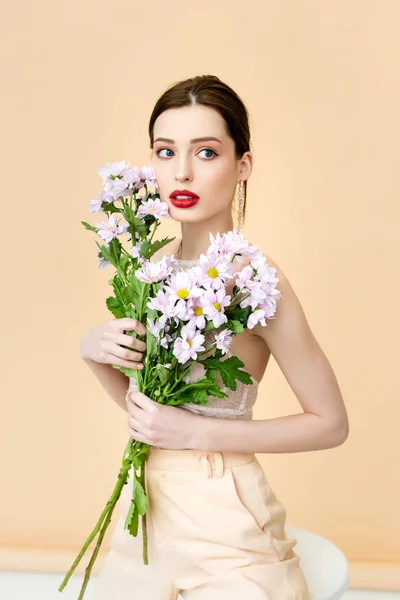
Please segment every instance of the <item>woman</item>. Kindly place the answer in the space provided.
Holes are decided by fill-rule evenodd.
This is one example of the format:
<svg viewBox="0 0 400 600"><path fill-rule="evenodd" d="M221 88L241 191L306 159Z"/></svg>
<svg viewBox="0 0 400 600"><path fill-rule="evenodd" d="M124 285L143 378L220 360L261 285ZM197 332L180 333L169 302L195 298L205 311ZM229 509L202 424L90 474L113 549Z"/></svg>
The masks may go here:
<svg viewBox="0 0 400 600"><path fill-rule="evenodd" d="M267 257L267 263L277 269L278 288L281 293L274 318L234 337L230 351L242 360L254 383L250 387L242 384L226 398L211 398L206 406L190 404L179 407L159 405L135 390L127 392L128 380L121 372L112 368L111 363L141 369L146 344L123 333L130 328L145 337L146 327L129 319L114 319L93 329L82 338L81 354L107 392L128 414L128 428L131 438L151 444L146 471L148 497L149 565L143 565L141 527L137 538L132 537L123 527L131 496L131 485L125 486L121 499L121 515L111 539L111 547L95 589L94 600L139 598L149 600L176 600L180 594L187 600L305 600L310 596L294 549L297 540L287 538L284 530L286 511L275 495L254 453L300 452L336 447L348 437L348 419L340 390L330 364L311 331L299 301L288 280L275 262ZM239 231L244 217L247 181L251 174L253 161L251 152L247 110L235 92L215 76L201 76L178 83L166 91L156 103L149 126L152 161L161 199L169 204L171 217L181 223L182 239L164 248L154 259L173 253L182 268L193 265L209 246L209 232L221 234L233 230L232 207L237 186L239 190ZM252 408L271 353L277 362L304 410L297 414L274 419L252 421Z"/></svg>

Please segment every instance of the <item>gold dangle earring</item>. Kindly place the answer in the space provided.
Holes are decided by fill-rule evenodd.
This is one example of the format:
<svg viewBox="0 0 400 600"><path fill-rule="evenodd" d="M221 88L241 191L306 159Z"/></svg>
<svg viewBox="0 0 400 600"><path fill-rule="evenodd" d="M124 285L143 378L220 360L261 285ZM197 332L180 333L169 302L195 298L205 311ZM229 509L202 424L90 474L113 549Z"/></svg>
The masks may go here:
<svg viewBox="0 0 400 600"><path fill-rule="evenodd" d="M239 184L238 197L238 224L235 230L237 232L236 233L240 234L242 229L243 221L244 196L244 182L240 180Z"/></svg>

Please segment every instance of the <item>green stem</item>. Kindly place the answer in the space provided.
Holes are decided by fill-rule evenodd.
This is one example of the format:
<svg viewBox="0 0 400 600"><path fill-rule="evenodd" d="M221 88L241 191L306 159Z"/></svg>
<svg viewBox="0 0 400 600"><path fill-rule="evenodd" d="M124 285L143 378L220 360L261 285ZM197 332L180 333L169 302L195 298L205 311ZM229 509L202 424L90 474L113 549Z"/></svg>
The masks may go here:
<svg viewBox="0 0 400 600"><path fill-rule="evenodd" d="M60 592L64 589L84 554L96 535L102 527L104 519L108 520L108 516L111 510L111 514L120 495L124 484L125 484L132 463L130 455L128 462L128 464L121 468L118 476L118 480L115 486L111 496L99 518L95 527L82 548L58 589Z"/></svg>
<svg viewBox="0 0 400 600"><path fill-rule="evenodd" d="M104 523L101 529L95 548L89 563L85 571L85 575L84 579L79 595L78 600L83 600L84 595L88 584L90 579L91 572L99 551L104 537L107 529L110 523L113 512L115 508L115 503L110 509L108 513Z"/></svg>
<svg viewBox="0 0 400 600"><path fill-rule="evenodd" d="M149 565L148 558L148 542L147 519L147 510L142 517L142 527L143 549L143 560L145 565ZM146 466L146 461L144 460L141 466L141 473L139 479L144 491L146 496L145 473Z"/></svg>

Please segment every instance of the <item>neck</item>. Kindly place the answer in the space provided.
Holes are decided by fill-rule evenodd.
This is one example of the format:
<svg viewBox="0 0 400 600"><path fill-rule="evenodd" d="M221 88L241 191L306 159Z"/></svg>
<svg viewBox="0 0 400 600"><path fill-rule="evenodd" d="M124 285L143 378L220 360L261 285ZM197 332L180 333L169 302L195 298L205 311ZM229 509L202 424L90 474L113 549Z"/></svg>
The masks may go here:
<svg viewBox="0 0 400 600"><path fill-rule="evenodd" d="M223 219L217 219L218 215L214 218L196 223L181 223L181 244L177 254L180 260L195 260L199 258L201 253L206 254L210 243L210 232L214 237L218 233L222 234L232 230L234 227L231 213Z"/></svg>

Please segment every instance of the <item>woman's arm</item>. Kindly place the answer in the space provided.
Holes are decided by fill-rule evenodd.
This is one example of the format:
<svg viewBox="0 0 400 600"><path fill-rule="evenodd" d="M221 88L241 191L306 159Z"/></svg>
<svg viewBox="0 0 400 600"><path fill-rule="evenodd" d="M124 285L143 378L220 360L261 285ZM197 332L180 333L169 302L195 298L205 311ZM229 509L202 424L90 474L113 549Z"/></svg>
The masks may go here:
<svg viewBox="0 0 400 600"><path fill-rule="evenodd" d="M88 366L107 393L115 402L115 403L127 413L126 399L125 399L129 384L129 378L123 373L117 369L113 368L112 364L100 362L91 359L87 348L85 338L82 338L80 345L80 356ZM162 249L155 253L151 259L151 262L160 260L162 256ZM139 332L142 337L146 338L146 328L139 325Z"/></svg>
<svg viewBox="0 0 400 600"><path fill-rule="evenodd" d="M285 275L274 261L267 257L267 263L278 270L276 275L279 279L277 288L283 296L277 300L277 309L274 318L267 321L266 327L259 324L253 329L266 343L303 409L303 413L265 420L250 421L238 420L227 420L202 417L203 421L199 420L193 441L193 446L198 449L213 451L229 451L264 453L281 453L300 452L330 448L342 445L349 435L349 421L339 386L332 368L326 356L312 333L299 300Z"/></svg>
<svg viewBox="0 0 400 600"><path fill-rule="evenodd" d="M88 358L81 357L91 370L108 395L113 399L120 408L127 412L127 409L125 397L129 386L129 378L122 372L114 368L109 364L99 363Z"/></svg>

